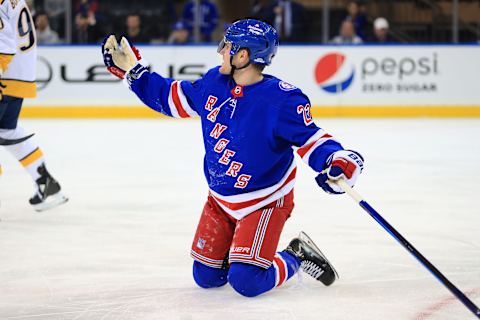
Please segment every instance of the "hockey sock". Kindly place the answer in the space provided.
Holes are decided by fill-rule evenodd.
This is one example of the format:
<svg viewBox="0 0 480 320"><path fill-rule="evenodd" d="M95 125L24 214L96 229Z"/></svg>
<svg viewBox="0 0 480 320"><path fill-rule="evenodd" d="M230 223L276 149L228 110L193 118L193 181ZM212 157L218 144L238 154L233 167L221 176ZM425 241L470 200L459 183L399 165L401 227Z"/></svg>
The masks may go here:
<svg viewBox="0 0 480 320"><path fill-rule="evenodd" d="M275 255L273 263L267 270L260 267L243 263L232 263L228 275L228 280L231 286L239 293L244 296L249 297L257 296L283 284L296 273L300 266L300 261L295 257L285 252L280 252Z"/></svg>
<svg viewBox="0 0 480 320"><path fill-rule="evenodd" d="M273 266L275 268L276 276L275 278L276 280L275 286L280 286L284 283L296 273L300 267L301 262L299 258L287 252L279 252L275 255L272 267Z"/></svg>
<svg viewBox="0 0 480 320"><path fill-rule="evenodd" d="M205 288L211 288L223 286L227 283L227 275L228 271L224 269L219 268L215 268L207 266L197 261L194 261L193 268L193 276L195 281L200 287Z"/></svg>
<svg viewBox="0 0 480 320"><path fill-rule="evenodd" d="M25 168L35 182L39 178L40 176L38 171L38 167L44 162L44 158L43 153L36 143L34 139L32 138L15 145L5 146L5 147L22 165ZM27 136L22 127L17 127L16 129L10 130L0 130L0 136L5 139L16 139Z"/></svg>

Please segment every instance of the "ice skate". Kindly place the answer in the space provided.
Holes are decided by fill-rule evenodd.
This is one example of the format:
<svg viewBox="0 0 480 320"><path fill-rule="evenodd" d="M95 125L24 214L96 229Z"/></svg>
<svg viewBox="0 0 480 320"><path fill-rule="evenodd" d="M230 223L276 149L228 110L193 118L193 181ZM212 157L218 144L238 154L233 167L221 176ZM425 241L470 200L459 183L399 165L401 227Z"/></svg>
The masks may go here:
<svg viewBox="0 0 480 320"><path fill-rule="evenodd" d="M48 172L43 164L38 168L38 171L42 176L36 180L37 186L37 192L29 201L36 211L41 212L55 207L64 203L68 201L67 197L61 193L61 189L60 185Z"/></svg>
<svg viewBox="0 0 480 320"><path fill-rule="evenodd" d="M293 239L285 250L286 251L298 257L301 261L301 266L304 272L316 279L320 281L327 286L331 285L338 277L338 275L335 269L316 245L304 232L301 232L298 237Z"/></svg>

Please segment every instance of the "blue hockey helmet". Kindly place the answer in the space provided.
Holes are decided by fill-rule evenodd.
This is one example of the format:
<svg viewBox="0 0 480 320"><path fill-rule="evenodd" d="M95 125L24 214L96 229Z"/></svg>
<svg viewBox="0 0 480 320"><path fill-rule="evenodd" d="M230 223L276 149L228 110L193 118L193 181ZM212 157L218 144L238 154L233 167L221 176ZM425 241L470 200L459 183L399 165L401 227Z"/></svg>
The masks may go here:
<svg viewBox="0 0 480 320"><path fill-rule="evenodd" d="M232 45L230 52L232 56L238 52L241 49L245 48L249 50L250 58L250 63L253 63L263 65L270 65L273 57L274 57L277 51L279 40L277 31L269 24L258 20L250 19L243 19L235 22L227 28L224 38L219 44L218 53L222 50L226 43L231 43Z"/></svg>

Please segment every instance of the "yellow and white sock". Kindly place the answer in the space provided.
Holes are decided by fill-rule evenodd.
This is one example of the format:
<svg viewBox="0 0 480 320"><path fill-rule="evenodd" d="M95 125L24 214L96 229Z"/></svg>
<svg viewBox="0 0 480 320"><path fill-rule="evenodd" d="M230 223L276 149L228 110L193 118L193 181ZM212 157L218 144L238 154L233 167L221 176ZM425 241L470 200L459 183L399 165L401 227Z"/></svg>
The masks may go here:
<svg viewBox="0 0 480 320"><path fill-rule="evenodd" d="M18 144L6 146L5 147L22 165L27 171L35 182L40 176L38 169L44 161L43 153L36 143L33 137L25 141ZM21 126L15 129L11 130L0 130L0 137L7 139L17 139L23 137L27 135Z"/></svg>

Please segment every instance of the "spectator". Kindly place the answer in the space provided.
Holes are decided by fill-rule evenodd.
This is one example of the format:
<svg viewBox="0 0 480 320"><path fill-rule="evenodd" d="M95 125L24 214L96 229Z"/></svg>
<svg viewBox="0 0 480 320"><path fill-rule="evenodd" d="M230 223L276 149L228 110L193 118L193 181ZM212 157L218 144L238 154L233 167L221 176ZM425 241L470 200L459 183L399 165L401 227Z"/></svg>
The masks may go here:
<svg viewBox="0 0 480 320"><path fill-rule="evenodd" d="M208 42L212 40L212 33L216 27L218 22L218 11L216 5L209 0L201 0L200 9L200 25L201 41L205 41ZM182 19L186 25L187 29L192 35L193 33L195 17L195 1L191 0L185 5L183 10Z"/></svg>
<svg viewBox="0 0 480 320"><path fill-rule="evenodd" d="M172 0L163 0L161 1L155 0L154 5L153 3L154 10L150 12L150 22L147 24L145 20L141 21L148 26L151 33L151 39L150 43L154 42L158 43L167 42L172 32L172 27L176 26L177 16L174 5Z"/></svg>
<svg viewBox="0 0 480 320"><path fill-rule="evenodd" d="M260 9L258 18L266 21L273 25L279 34L280 40L282 42L299 42L305 40L306 23L304 6L292 0L275 0L265 11L264 9L263 17Z"/></svg>
<svg viewBox="0 0 480 320"><path fill-rule="evenodd" d="M173 30L167 42L170 44L183 44L187 43L191 41L190 34L190 33L186 26L183 22L179 21L173 26Z"/></svg>
<svg viewBox="0 0 480 320"><path fill-rule="evenodd" d="M94 20L85 13L78 13L75 18L75 30L73 40L74 43L84 44L97 42L99 38L99 33L96 26L96 20Z"/></svg>
<svg viewBox="0 0 480 320"><path fill-rule="evenodd" d="M34 1L35 0L25 0L26 3L28 8L30 11L32 16L35 16L36 14L36 7Z"/></svg>
<svg viewBox="0 0 480 320"><path fill-rule="evenodd" d="M44 11L48 13L48 18L50 27L57 32L60 38L65 37L65 15L67 8L67 1L63 0L43 0L43 6L38 7L43 9Z"/></svg>
<svg viewBox="0 0 480 320"><path fill-rule="evenodd" d="M36 32L38 44L53 44L59 42L59 38L57 32L53 31L50 27L49 18L46 12L38 12L35 18L35 22Z"/></svg>
<svg viewBox="0 0 480 320"><path fill-rule="evenodd" d="M251 8L250 13L251 16L261 20L266 20L267 15L267 11L269 10L268 0L253 0L251 4Z"/></svg>
<svg viewBox="0 0 480 320"><path fill-rule="evenodd" d="M151 39L151 35L142 25L142 20L140 14L136 13L132 13L127 16L125 22L125 28L126 26L125 34L129 40L133 43L149 43Z"/></svg>
<svg viewBox="0 0 480 320"><path fill-rule="evenodd" d="M82 14L88 16L91 20L93 16L94 17L98 9L98 4L96 0L77 0L76 3L76 14Z"/></svg>
<svg viewBox="0 0 480 320"><path fill-rule="evenodd" d="M373 36L370 40L370 42L375 43L391 43L396 42L391 36L389 32L389 25L388 21L384 18L383 17L379 17L374 21Z"/></svg>
<svg viewBox="0 0 480 320"><path fill-rule="evenodd" d="M344 20L349 20L353 23L356 34L363 40L367 39L366 38L367 17L364 12L364 6L360 5L358 1L350 1L347 6L347 14Z"/></svg>
<svg viewBox="0 0 480 320"><path fill-rule="evenodd" d="M340 34L332 39L331 43L336 44L359 44L363 43L362 39L356 35L353 23L349 20L345 20L342 24L340 30Z"/></svg>
<svg viewBox="0 0 480 320"><path fill-rule="evenodd" d="M78 0L76 3L75 26L75 30L73 40L74 43L93 43L98 41L100 31L98 30L97 23L96 13L98 9L98 5L96 0Z"/></svg>

